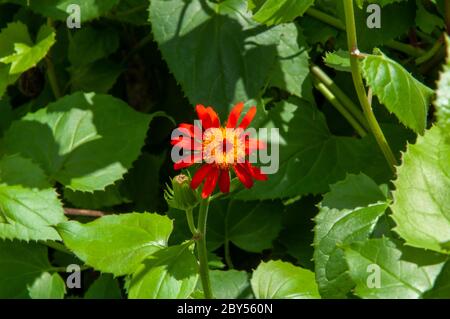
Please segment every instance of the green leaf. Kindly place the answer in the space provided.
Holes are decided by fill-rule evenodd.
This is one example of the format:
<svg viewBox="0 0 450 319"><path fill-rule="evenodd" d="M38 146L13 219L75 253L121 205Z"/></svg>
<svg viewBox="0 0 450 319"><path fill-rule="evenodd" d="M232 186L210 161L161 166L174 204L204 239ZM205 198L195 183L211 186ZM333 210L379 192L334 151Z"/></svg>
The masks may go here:
<svg viewBox="0 0 450 319"><path fill-rule="evenodd" d="M73 191L69 189L64 189L64 198L74 206L79 208L102 209L100 208L112 207L129 201L121 195L119 189L119 185L115 184L106 187L104 191L96 191L92 193L83 192L77 191Z"/></svg>
<svg viewBox="0 0 450 319"><path fill-rule="evenodd" d="M407 244L416 247L434 250L434 251L450 253L450 199L450 177L448 173L450 169L450 145L445 143L445 132L438 127L434 127L425 133L423 137L419 136L415 145L409 145L407 151L403 157L403 163L397 170L398 179L394 183L396 189L393 194L394 201L391 206L392 216L398 226L394 230L406 240Z"/></svg>
<svg viewBox="0 0 450 319"><path fill-rule="evenodd" d="M128 297L132 299L185 299L189 297L195 289L198 279L198 266L197 261L190 247L190 242L181 245L168 247L154 254L145 261L133 275L128 290Z"/></svg>
<svg viewBox="0 0 450 319"><path fill-rule="evenodd" d="M320 206L340 209L349 209L366 206L380 201L386 201L386 196L380 188L374 181L364 174L357 175L351 174L347 175L346 179L338 182L330 186L330 191L324 195Z"/></svg>
<svg viewBox="0 0 450 319"><path fill-rule="evenodd" d="M84 296L85 299L121 299L121 291L118 283L116 279L114 279L112 275L106 274L102 274L95 282L90 285Z"/></svg>
<svg viewBox="0 0 450 319"><path fill-rule="evenodd" d="M331 191L325 195L323 200L319 206L320 210L315 219L316 223L314 245L315 249L314 255L316 278L321 295L327 298L345 298L348 292L353 288L354 284L347 272L348 268L346 264L343 251L340 246L368 238L374 229L379 218L389 206L384 195L373 181L365 175L360 175L349 175L346 179L331 186Z"/></svg>
<svg viewBox="0 0 450 319"><path fill-rule="evenodd" d="M11 64L9 71L10 74L19 74L33 67L46 56L48 52L55 42L55 32L53 28L46 25L43 25L40 29L37 36L36 44L17 42L17 38L14 38L14 53L0 58L0 62L7 64Z"/></svg>
<svg viewBox="0 0 450 319"><path fill-rule="evenodd" d="M423 4L422 1L416 0L417 8L416 13L416 17L415 22L418 28L419 28L426 33L431 34L434 30L436 28L443 28L444 26L444 22L442 18L432 13L427 10L426 9Z"/></svg>
<svg viewBox="0 0 450 319"><path fill-rule="evenodd" d="M253 19L259 22L267 25L271 25L283 23L292 21L296 18L303 15L306 11L314 2L314 0L304 0L300 1L296 0L264 0L262 4L258 5L258 11L254 14Z"/></svg>
<svg viewBox="0 0 450 319"><path fill-rule="evenodd" d="M328 191L330 185L344 178L346 173L370 172L373 165L379 168L388 169L378 148L368 137L361 140L349 137L339 137L331 134L329 130L324 116L316 107L304 101L291 98L287 101L280 102L268 112L265 123L262 127L270 129L279 129L267 138L262 134L258 137L263 140L267 140L271 156L271 162L263 166L279 167L277 171L269 176L268 181L256 183L253 188L241 191L234 195L234 199L251 200L258 200L284 198L289 198L309 194L318 194ZM279 150L277 155L276 151L277 146Z"/></svg>
<svg viewBox="0 0 450 319"><path fill-rule="evenodd" d="M0 114L3 114L0 118L0 138L3 134L4 130L6 130L9 126L13 120L13 112L12 107L7 99L1 99L1 87L0 90ZM1 69L0 72L1 74ZM0 82L1 84L1 79Z"/></svg>
<svg viewBox="0 0 450 319"><path fill-rule="evenodd" d="M99 17L106 13L119 3L119 0L51 0L53 1L45 0L3 0L3 2L16 3L28 8L41 15L57 20L65 20L74 12L68 10L70 5L78 5L79 7L80 19L82 23Z"/></svg>
<svg viewBox="0 0 450 319"><path fill-rule="evenodd" d="M5 241L0 241L0 298L29 298L28 287L33 285L34 282L40 277L42 273L47 271L52 267L48 261L47 250L44 246L36 244Z"/></svg>
<svg viewBox="0 0 450 319"><path fill-rule="evenodd" d="M221 246L226 241L231 242L240 248L247 251L254 252L260 252L265 249L272 247L272 243L281 229L282 211L283 207L280 203L267 201L259 202L250 202L232 201L227 205L212 203L208 220L208 238L207 243L208 247L211 251Z"/></svg>
<svg viewBox="0 0 450 319"><path fill-rule="evenodd" d="M122 101L107 95L75 93L64 97L42 109L34 113L29 113L20 120L14 122L4 136L3 145L7 152L19 153L34 160L42 166L48 175L72 190L89 191L102 190L107 186L120 179L138 156L145 139L149 123L152 117L135 111Z"/></svg>
<svg viewBox="0 0 450 319"><path fill-rule="evenodd" d="M112 53L116 51L119 45L119 34L112 29L97 29L87 26L77 31L69 43L68 53L68 59L72 66L81 66L90 64L96 61L107 57ZM83 51L83 55L79 53Z"/></svg>
<svg viewBox="0 0 450 319"><path fill-rule="evenodd" d="M64 281L59 274L55 273L52 276L49 272L44 272L40 277L36 279L32 285L28 288L29 294L32 299L63 299L66 292L66 286Z"/></svg>
<svg viewBox="0 0 450 319"><path fill-rule="evenodd" d="M260 96L260 90L264 87L273 68L277 54L277 46L280 41L281 29L269 29L260 26L251 19L251 14L246 10L247 0L226 0L216 4L210 1L194 0L188 2L181 0L151 0L150 5L150 20L154 37L158 44L164 58L192 105L202 103L206 105L213 105L223 117L228 114L228 109L238 101L246 101Z"/></svg>
<svg viewBox="0 0 450 319"><path fill-rule="evenodd" d="M58 230L66 246L78 256L82 261L98 270L104 272L111 273L117 276L133 273L146 257L151 255L167 246L168 238L172 230L172 221L166 217L157 214L141 213L131 213L127 214L104 216L92 222L84 224L74 221L65 222L58 225Z"/></svg>
<svg viewBox="0 0 450 319"><path fill-rule="evenodd" d="M14 22L9 24L0 31L0 60L4 57L12 55L14 52L14 45L17 43L21 43L30 46L33 44L28 32L27 26L20 22ZM19 74L10 74L11 64L5 64L0 61L0 98L4 93L8 85L12 84L19 78Z"/></svg>
<svg viewBox="0 0 450 319"><path fill-rule="evenodd" d="M316 299L320 297L314 277L314 273L308 270L297 267L287 262L279 261L262 262L253 273L251 280L251 285L256 298L259 299Z"/></svg>
<svg viewBox="0 0 450 319"><path fill-rule="evenodd" d="M408 0L357 0L362 3L361 4L365 2L373 4L378 4L383 7L389 4L403 2Z"/></svg>
<svg viewBox="0 0 450 319"><path fill-rule="evenodd" d="M108 14L108 18L112 18L117 20L135 25L148 25L148 10L140 10L144 8L148 8L149 3L148 0L121 0L118 5L114 7L112 11Z"/></svg>
<svg viewBox="0 0 450 319"><path fill-rule="evenodd" d="M339 71L351 72L350 57L348 51L340 50L333 52L327 52L325 56L324 61L326 65Z"/></svg>
<svg viewBox="0 0 450 319"><path fill-rule="evenodd" d="M402 250L398 249L394 243L384 237L383 239L371 239L364 242L354 243L345 248L345 254L352 279L356 282L355 294L361 298L374 299L372 298L387 299L393 298L400 299L411 299L420 298L424 292L431 288L443 265L443 258L436 258L433 264L425 265L421 266L408 260L404 260ZM414 260L421 260L418 254Z"/></svg>
<svg viewBox="0 0 450 319"><path fill-rule="evenodd" d="M3 222L0 223L0 239L6 239L37 240L59 240L60 238L58 234L52 226L57 224L66 220L62 206L55 191L48 183L43 171L36 165L29 160L16 155L6 156L0 158L0 217L3 217Z"/></svg>
<svg viewBox="0 0 450 319"><path fill-rule="evenodd" d="M280 42L278 46L278 54L277 61L270 77L270 85L284 90L292 94L313 102L312 89L312 85L310 77L308 47L306 43L306 39L297 25L293 23L281 25L276 29L280 31Z"/></svg>
<svg viewBox="0 0 450 319"><path fill-rule="evenodd" d="M436 115L438 120L437 125L443 128L443 132L447 132L447 136L450 136L450 38L446 35L447 53L447 61L444 65L443 71L440 75L440 78L438 84L437 93L436 91L437 97L435 102L436 108Z"/></svg>
<svg viewBox="0 0 450 319"><path fill-rule="evenodd" d="M277 240L279 242L286 248L286 252L297 259L299 265L304 268L313 269L314 265L312 261L313 257L313 243L314 233L311 231L314 227L313 217L317 214L317 210L316 206L317 202L316 197L310 196L301 198L301 199L285 207L285 211L283 213L283 228Z"/></svg>
<svg viewBox="0 0 450 319"><path fill-rule="evenodd" d="M87 65L83 65L78 67L73 67L69 68L71 79L71 88L72 92L79 91L89 92L106 93L111 90L120 75L124 70L122 66L116 63L106 59Z"/></svg>
<svg viewBox="0 0 450 319"><path fill-rule="evenodd" d="M398 63L384 55L370 55L363 60L362 67L364 77L374 93L390 112L395 114L401 123L422 135L426 127L428 108L433 91L429 88L417 80Z"/></svg>
<svg viewBox="0 0 450 319"><path fill-rule="evenodd" d="M213 293L214 298L221 299L240 299L248 297L251 293L251 289L248 275L245 271L229 270L225 271L219 270L211 270L210 273L211 286Z"/></svg>
<svg viewBox="0 0 450 319"><path fill-rule="evenodd" d="M435 281L433 287L422 296L427 299L450 299L450 262L447 261Z"/></svg>
<svg viewBox="0 0 450 319"><path fill-rule="evenodd" d="M141 211L150 210L156 211L161 203L161 191L160 184L155 182L160 180L160 170L166 157L165 153L158 154L158 155L143 153L134 164L125 177L123 183L120 188L122 194L133 202L137 210Z"/></svg>

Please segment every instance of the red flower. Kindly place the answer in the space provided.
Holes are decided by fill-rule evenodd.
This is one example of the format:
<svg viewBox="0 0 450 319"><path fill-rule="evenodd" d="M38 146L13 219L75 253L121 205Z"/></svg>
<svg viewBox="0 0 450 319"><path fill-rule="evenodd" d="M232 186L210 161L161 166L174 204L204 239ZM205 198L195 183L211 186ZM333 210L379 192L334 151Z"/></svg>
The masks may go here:
<svg viewBox="0 0 450 319"><path fill-rule="evenodd" d="M249 162L248 156L258 149L264 148L265 144L256 139L251 138L246 130L256 114L256 106L250 108L238 125L244 103L237 103L233 108L229 115L226 125L221 127L218 115L210 106L206 108L202 105L196 105L196 111L201 122L201 126L183 123L179 125L178 130L183 136L171 140L173 147L182 148L184 152L190 153L174 164L174 170L182 169L197 163L203 164L194 175L191 182L191 188L196 189L204 181L202 197L206 198L211 195L218 183L221 192L228 193L230 188L230 171L232 167L235 174L245 187L249 188L253 186L253 180L267 180L267 176Z"/></svg>

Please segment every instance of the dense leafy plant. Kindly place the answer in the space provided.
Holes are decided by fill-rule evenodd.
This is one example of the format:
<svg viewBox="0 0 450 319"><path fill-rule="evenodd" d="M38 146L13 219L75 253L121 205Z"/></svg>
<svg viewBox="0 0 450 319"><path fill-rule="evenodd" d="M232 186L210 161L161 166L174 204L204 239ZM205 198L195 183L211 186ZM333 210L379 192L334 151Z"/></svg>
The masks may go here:
<svg viewBox="0 0 450 319"><path fill-rule="evenodd" d="M450 5L445 0L103 0L0 0L0 298L450 298L450 57L450 38ZM172 168L170 133L181 123L193 123L197 103L215 107L196 109L201 119L214 122L231 115L227 123L234 128L242 111L246 128L278 128L278 134L265 140L266 147L279 146L279 171L266 176L256 167L233 165L220 167L175 164L181 175ZM80 287L67 286L73 279L73 269L82 271ZM72 5L79 9L80 28L69 28L68 21L77 17Z"/></svg>

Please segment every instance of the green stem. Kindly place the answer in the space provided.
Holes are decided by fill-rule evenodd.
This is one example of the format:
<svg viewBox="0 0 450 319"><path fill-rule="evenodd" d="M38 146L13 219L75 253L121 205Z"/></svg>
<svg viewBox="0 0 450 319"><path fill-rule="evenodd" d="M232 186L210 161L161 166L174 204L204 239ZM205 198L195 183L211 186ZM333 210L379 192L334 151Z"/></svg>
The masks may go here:
<svg viewBox="0 0 450 319"><path fill-rule="evenodd" d="M56 75L55 69L53 63L51 59L50 53L50 51L45 59L45 60L47 68L47 74L51 89L55 98L58 99L62 96L61 93ZM47 23L51 28L53 25L52 19L48 18Z"/></svg>
<svg viewBox="0 0 450 319"><path fill-rule="evenodd" d="M319 10L313 8L309 8L306 12L309 16L316 18L316 19L332 26L340 30L345 30L345 26L341 21L341 20L337 18L323 12Z"/></svg>
<svg viewBox="0 0 450 319"><path fill-rule="evenodd" d="M191 208L186 210L186 216L188 224L190 230L193 235L196 235L198 232L195 226L193 214L193 209Z"/></svg>
<svg viewBox="0 0 450 319"><path fill-rule="evenodd" d="M212 299L213 297L209 275L209 271L207 254L206 241L206 234L207 218L210 200L209 198L202 200L200 204L199 213L198 228L197 226L199 239L197 241L197 247L199 262L199 266L200 276L203 288L204 294L205 299Z"/></svg>
<svg viewBox="0 0 450 319"><path fill-rule="evenodd" d="M47 74L51 89L55 98L58 99L61 97L61 93L56 75L55 69L53 63L49 57L45 58L47 69Z"/></svg>
<svg viewBox="0 0 450 319"><path fill-rule="evenodd" d="M397 165L397 161L380 127L377 121L367 96L361 74L360 65L358 59L359 52L357 44L356 27L354 17L353 0L343 0L345 13L347 34L348 46L350 57L352 76L355 88L365 116L372 132L390 167L395 174L395 166Z"/></svg>
<svg viewBox="0 0 450 319"><path fill-rule="evenodd" d="M330 103L338 110L341 114L352 126L358 134L362 137L366 136L366 131L362 127L347 110L333 94L323 83L319 82L315 84L315 86Z"/></svg>
<svg viewBox="0 0 450 319"><path fill-rule="evenodd" d="M393 40L389 41L385 45L390 48L414 57L420 57L424 52L422 49L414 47L408 44L401 42Z"/></svg>
<svg viewBox="0 0 450 319"><path fill-rule="evenodd" d="M366 119L358 106L345 94L327 74L318 66L315 65L311 67L312 74L321 82L326 85L331 92L343 105L368 131L369 128L368 124Z"/></svg>
<svg viewBox="0 0 450 319"><path fill-rule="evenodd" d="M438 41L436 41L432 48L423 55L415 60L416 65L419 65L424 63L433 58L443 45L445 40L443 35L442 37L440 37Z"/></svg>
<svg viewBox="0 0 450 319"><path fill-rule="evenodd" d="M313 8L309 8L306 12L309 16L316 18L316 19L325 23L337 29L345 31L347 27L337 18ZM423 50L401 42L392 40L385 44L389 48L405 53L414 57L418 57L423 54Z"/></svg>
<svg viewBox="0 0 450 319"><path fill-rule="evenodd" d="M230 243L228 239L224 241L224 249L225 261L229 269L233 269L234 267L231 257L230 250Z"/></svg>

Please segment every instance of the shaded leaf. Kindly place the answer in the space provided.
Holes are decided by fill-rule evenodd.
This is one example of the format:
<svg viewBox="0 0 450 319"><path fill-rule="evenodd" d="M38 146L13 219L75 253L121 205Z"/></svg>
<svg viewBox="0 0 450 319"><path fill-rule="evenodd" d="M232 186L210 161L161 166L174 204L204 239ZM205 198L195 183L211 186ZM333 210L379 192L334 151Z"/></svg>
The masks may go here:
<svg viewBox="0 0 450 319"><path fill-rule="evenodd" d="M259 202L250 202L232 201L227 205L223 205L212 203L210 209L211 213L209 215L208 222L207 245L211 251L221 246L225 241L229 241L242 249L252 252L259 252L272 246L272 242L277 236L281 229L282 207L280 203L267 201Z"/></svg>
<svg viewBox="0 0 450 319"><path fill-rule="evenodd" d="M47 255L47 248L37 244L29 244L17 242L3 241L0 240L0 298L29 298L28 287L32 285L42 274L51 268Z"/></svg>
<svg viewBox="0 0 450 319"><path fill-rule="evenodd" d="M84 296L85 299L121 299L121 291L118 283L116 279L114 279L112 275L106 274L102 274L95 282L91 284L91 285L86 292Z"/></svg>

